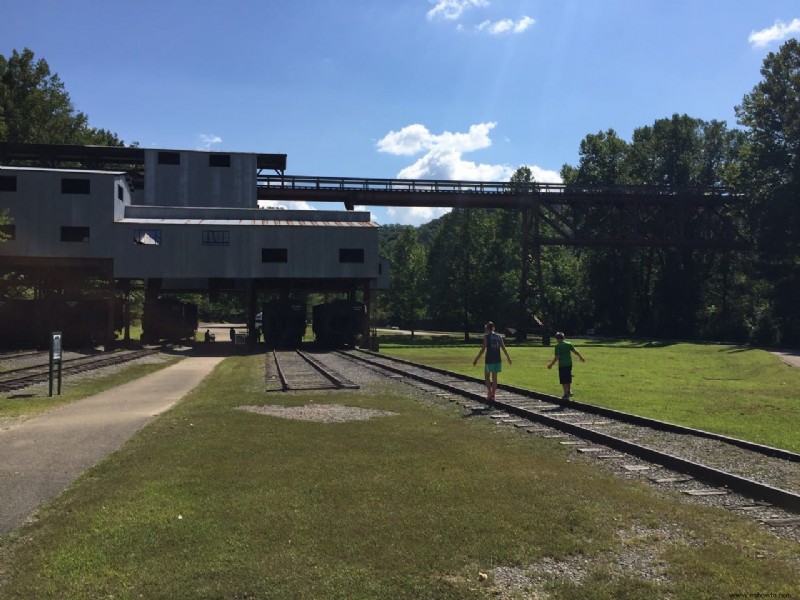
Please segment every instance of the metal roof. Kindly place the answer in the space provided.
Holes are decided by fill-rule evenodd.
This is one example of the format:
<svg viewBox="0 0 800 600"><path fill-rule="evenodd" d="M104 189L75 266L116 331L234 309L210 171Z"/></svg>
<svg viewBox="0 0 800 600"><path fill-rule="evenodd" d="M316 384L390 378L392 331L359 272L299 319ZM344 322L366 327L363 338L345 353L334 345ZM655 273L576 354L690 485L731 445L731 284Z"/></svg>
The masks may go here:
<svg viewBox="0 0 800 600"><path fill-rule="evenodd" d="M0 142L0 163L14 160L39 162L50 165L63 162L71 163L78 162L88 166L111 165L143 165L145 161L145 151L190 152L212 154L252 154L250 153L217 151L211 152L132 147L50 144L43 144ZM286 154L274 154L252 153L256 158L257 169L271 169L281 172L286 170Z"/></svg>
<svg viewBox="0 0 800 600"><path fill-rule="evenodd" d="M373 221L338 221L304 220L256 219L221 219L217 220L205 219L155 219L133 218L124 218L115 222L120 223L150 225L170 225L181 226L190 225L224 227L249 226L324 227L345 227L376 228L381 226Z"/></svg>
<svg viewBox="0 0 800 600"><path fill-rule="evenodd" d="M0 170L7 171L45 172L64 173L89 174L112 176L123 176L127 174L123 171L95 170L60 168L36 167L10 166L0 165Z"/></svg>

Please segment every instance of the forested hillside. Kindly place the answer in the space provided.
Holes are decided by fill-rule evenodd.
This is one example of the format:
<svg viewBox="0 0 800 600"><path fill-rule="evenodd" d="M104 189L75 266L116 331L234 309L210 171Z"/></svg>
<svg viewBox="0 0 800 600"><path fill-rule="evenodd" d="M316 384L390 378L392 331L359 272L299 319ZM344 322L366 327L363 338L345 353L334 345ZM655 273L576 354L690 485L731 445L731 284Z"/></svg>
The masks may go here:
<svg viewBox="0 0 800 600"><path fill-rule="evenodd" d="M393 286L382 305L385 319L403 327L427 326L476 333L486 319L494 320L500 327L539 333L538 318L548 330L561 329L578 334L590 329L606 334L720 340L766 344L800 344L800 43L794 38L764 60L761 81L736 107L737 127L676 114L636 128L630 140L621 139L613 129L586 135L580 145L578 165L563 165L561 172L564 182L589 185L636 184L707 188L724 186L739 195L727 215L749 242L744 249L719 251L666 248L564 247L552 246L522 251L521 210L456 210L420 228L385 227L382 250L392 264ZM513 176L521 181L531 181L531 173L523 167Z"/></svg>

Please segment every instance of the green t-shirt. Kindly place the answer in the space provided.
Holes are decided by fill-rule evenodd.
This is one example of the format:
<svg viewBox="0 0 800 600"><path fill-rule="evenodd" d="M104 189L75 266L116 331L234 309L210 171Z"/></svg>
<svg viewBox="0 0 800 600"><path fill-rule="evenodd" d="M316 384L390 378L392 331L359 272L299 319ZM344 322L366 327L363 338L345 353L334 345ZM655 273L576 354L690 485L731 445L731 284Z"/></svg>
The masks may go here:
<svg viewBox="0 0 800 600"><path fill-rule="evenodd" d="M556 344L555 349L554 347L555 354L559 359L559 367L567 367L572 366L572 351L574 350L574 346L570 342L562 340Z"/></svg>

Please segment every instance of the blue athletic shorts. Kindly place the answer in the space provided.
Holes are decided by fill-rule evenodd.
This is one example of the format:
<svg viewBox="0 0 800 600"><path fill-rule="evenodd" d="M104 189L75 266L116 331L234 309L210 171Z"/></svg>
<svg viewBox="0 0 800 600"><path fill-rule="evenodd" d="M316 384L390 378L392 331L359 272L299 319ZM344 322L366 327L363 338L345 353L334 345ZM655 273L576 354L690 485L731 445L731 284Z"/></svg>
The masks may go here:
<svg viewBox="0 0 800 600"><path fill-rule="evenodd" d="M485 366L485 372L492 373L500 373L502 370L502 363L486 363Z"/></svg>
<svg viewBox="0 0 800 600"><path fill-rule="evenodd" d="M571 384L572 380L572 365L567 367L559 367L559 382L562 384Z"/></svg>

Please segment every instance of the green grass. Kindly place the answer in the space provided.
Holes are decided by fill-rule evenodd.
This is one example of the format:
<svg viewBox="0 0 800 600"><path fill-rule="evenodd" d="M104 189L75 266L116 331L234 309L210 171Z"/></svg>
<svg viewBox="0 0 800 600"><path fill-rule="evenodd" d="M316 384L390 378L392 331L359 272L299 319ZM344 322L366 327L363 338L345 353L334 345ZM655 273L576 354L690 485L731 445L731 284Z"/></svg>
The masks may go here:
<svg viewBox="0 0 800 600"><path fill-rule="evenodd" d="M767 351L726 345L680 343L669 344L591 339L572 341L588 361L582 364L575 358L573 389L578 401L637 414L799 452L800 442L797 425L800 420L800 369L789 366ZM483 378L482 363L473 368L472 362L479 349L478 342L467 344L443 341L410 343L395 336L392 343L381 343L382 353ZM513 365L504 364L500 382L559 396L561 391L556 367L549 371L545 368L553 355L553 348L530 344L517 345L508 343Z"/></svg>
<svg viewBox="0 0 800 600"><path fill-rule="evenodd" d="M119 451L94 468L40 512L39 520L0 541L0 597L5 599L186 598L455 599L496 598L492 578L479 582L478 574L500 566L526 566L545 559L583 564L585 578L577 582L554 578L540 586L553 598L610 599L723 598L735 593L800 593L796 545L778 540L744 518L719 511L691 507L654 494L647 486L602 474L558 444L509 428L498 428L486 418L465 418L455 407L416 400L379 384L358 392L288 394L263 392L262 356L232 356L186 398L139 433ZM287 420L235 410L240 405L302 404L333 403L392 411L398 414L365 421L331 424ZM647 557L669 580L661 583L640 581L635 569L625 568L621 556Z"/></svg>

